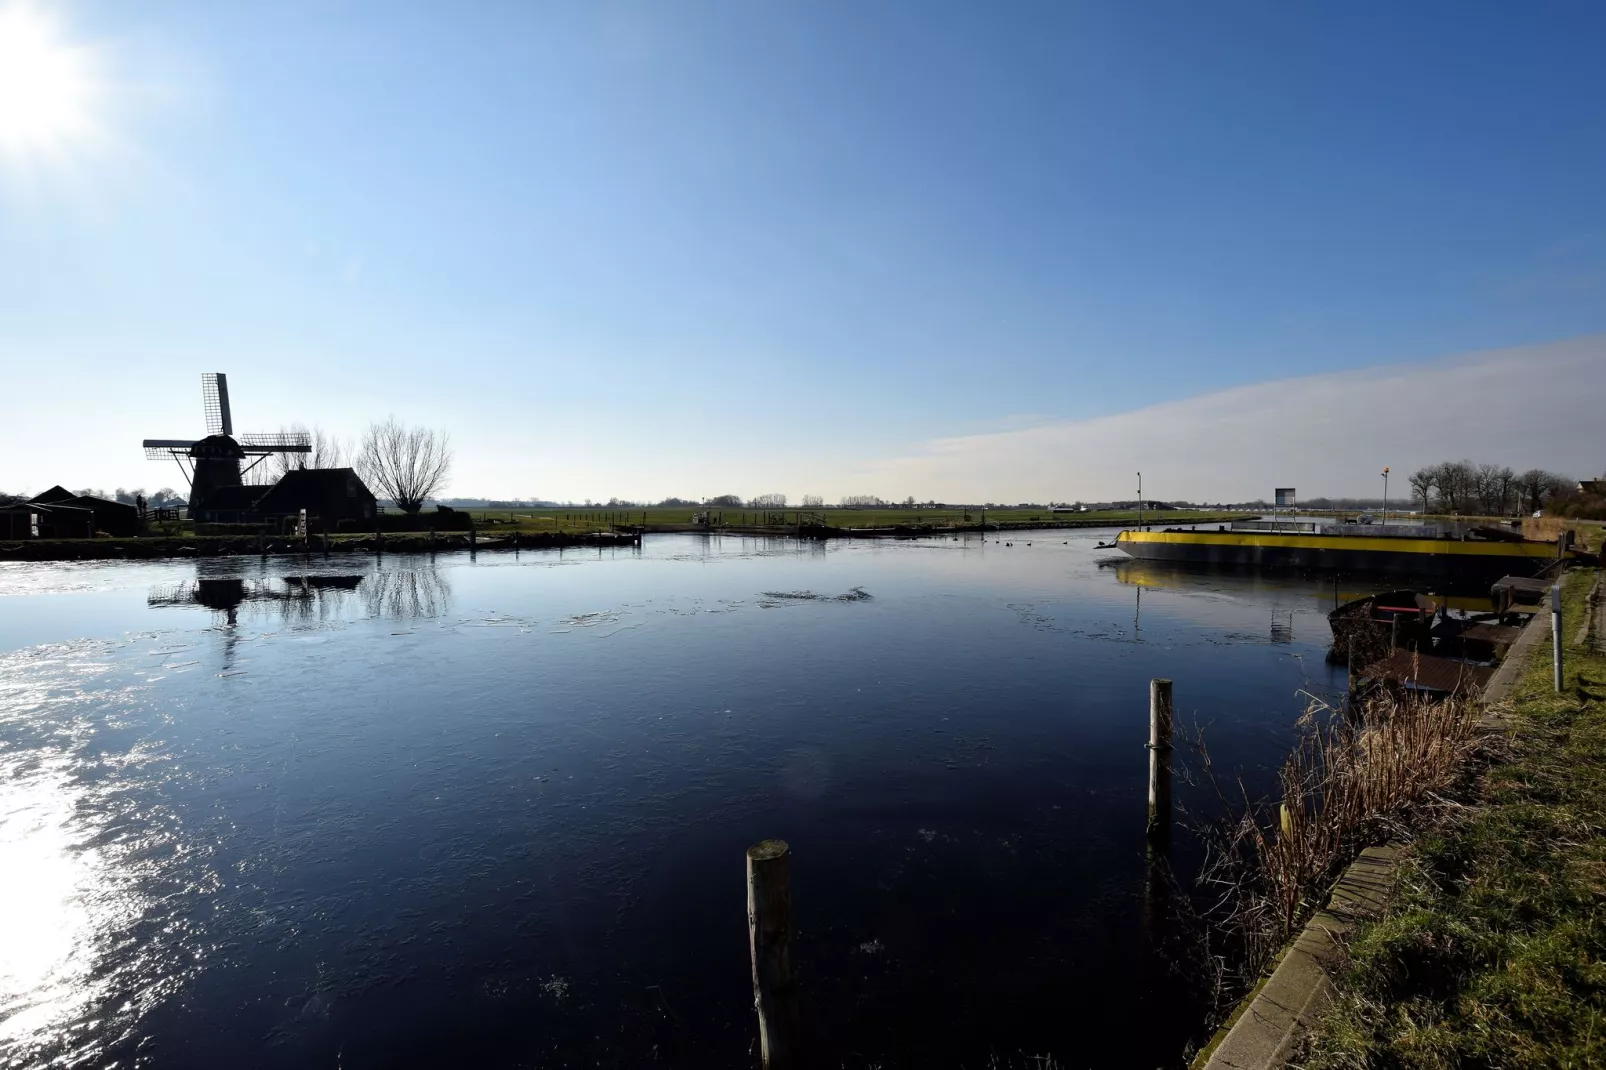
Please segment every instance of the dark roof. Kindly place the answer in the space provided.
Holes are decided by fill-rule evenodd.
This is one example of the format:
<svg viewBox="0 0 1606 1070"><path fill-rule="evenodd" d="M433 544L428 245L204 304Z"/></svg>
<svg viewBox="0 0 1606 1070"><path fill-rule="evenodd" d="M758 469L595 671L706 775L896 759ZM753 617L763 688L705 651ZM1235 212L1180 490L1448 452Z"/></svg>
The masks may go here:
<svg viewBox="0 0 1606 1070"><path fill-rule="evenodd" d="M350 466L341 468L293 469L285 474L258 503L258 510L267 514L296 512L310 502L321 502L333 497L345 497L349 480L355 480L362 493L372 498L372 494Z"/></svg>
<svg viewBox="0 0 1606 1070"><path fill-rule="evenodd" d="M137 507L129 503L120 502L95 496L75 496L69 500L59 503L102 511L111 510L125 510L137 512Z"/></svg>
<svg viewBox="0 0 1606 1070"><path fill-rule="evenodd" d="M56 485L30 499L30 502L44 504L72 499L77 496L60 485Z"/></svg>
<svg viewBox="0 0 1606 1070"><path fill-rule="evenodd" d="M34 501L27 502L16 502L0 507L8 511L30 511L45 514L61 512L93 513L89 507L68 502L51 502L47 503Z"/></svg>
<svg viewBox="0 0 1606 1070"><path fill-rule="evenodd" d="M268 489L258 485L231 485L214 488L198 506L198 511L251 511Z"/></svg>

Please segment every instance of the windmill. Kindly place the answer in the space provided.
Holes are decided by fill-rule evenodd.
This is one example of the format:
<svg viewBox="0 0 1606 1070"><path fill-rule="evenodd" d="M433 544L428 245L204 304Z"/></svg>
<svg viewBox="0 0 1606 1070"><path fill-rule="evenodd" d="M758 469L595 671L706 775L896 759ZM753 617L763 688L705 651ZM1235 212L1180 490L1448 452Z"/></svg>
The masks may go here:
<svg viewBox="0 0 1606 1070"><path fill-rule="evenodd" d="M207 435L199 440L177 439L145 439L143 445L148 459L159 460L171 458L178 464L190 486L189 498L192 514L218 488L242 485L242 471L248 471L275 454L310 453L310 438L305 432L244 434L234 437L225 373L203 373L203 406ZM242 461L255 458L241 470Z"/></svg>

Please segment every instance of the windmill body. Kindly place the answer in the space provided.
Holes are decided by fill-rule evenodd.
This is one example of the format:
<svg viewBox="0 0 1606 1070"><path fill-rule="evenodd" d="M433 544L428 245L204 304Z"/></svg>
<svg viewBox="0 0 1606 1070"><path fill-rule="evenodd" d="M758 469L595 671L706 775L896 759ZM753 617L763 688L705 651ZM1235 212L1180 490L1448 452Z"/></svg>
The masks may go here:
<svg viewBox="0 0 1606 1070"><path fill-rule="evenodd" d="M242 475L274 454L305 454L310 452L310 441L307 433L259 433L234 435L225 373L204 373L203 378L203 405L207 434L199 439L146 439L143 443L148 459L173 459L183 472L190 487L189 500L191 516L198 516L221 489L242 486Z"/></svg>

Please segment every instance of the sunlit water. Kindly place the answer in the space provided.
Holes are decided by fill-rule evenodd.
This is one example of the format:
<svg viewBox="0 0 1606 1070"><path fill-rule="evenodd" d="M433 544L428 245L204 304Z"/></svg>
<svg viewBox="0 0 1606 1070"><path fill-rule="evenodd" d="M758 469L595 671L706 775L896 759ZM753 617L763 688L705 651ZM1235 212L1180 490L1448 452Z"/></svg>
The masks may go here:
<svg viewBox="0 0 1606 1070"><path fill-rule="evenodd" d="M1011 539L831 544L650 536L642 550L109 565L0 565L0 1064L81 1066L745 1066L755 1062L743 882L744 847L772 835L792 842L798 962L813 1045L846 1067L984 1065L988 1057L1056 1053L1068 1065L1150 1067L1175 1062L1199 1027L1198 987L1153 951L1144 842L1148 679L1174 677L1180 719L1207 725L1215 761L1259 783L1286 745L1305 690L1339 685L1323 661L1332 589L1311 582L1150 572L1093 547L1108 532L1038 533ZM1198 860L1179 842L1179 870Z"/></svg>

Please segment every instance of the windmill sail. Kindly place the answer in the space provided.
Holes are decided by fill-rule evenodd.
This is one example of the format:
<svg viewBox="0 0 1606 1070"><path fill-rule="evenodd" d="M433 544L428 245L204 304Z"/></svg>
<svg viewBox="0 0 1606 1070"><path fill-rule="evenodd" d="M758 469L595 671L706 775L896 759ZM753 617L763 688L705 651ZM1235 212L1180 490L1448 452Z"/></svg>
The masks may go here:
<svg viewBox="0 0 1606 1070"><path fill-rule="evenodd" d="M233 431L226 377L226 373L203 373L203 404L208 435L232 435Z"/></svg>
<svg viewBox="0 0 1606 1070"><path fill-rule="evenodd" d="M311 453L311 444L310 433L302 431L290 431L273 433L248 433L237 436L242 449L248 454L281 452L288 453Z"/></svg>

